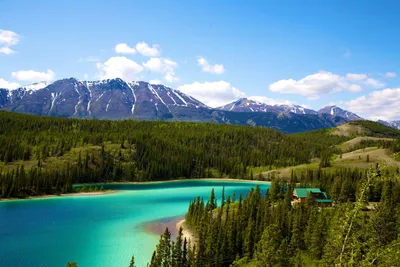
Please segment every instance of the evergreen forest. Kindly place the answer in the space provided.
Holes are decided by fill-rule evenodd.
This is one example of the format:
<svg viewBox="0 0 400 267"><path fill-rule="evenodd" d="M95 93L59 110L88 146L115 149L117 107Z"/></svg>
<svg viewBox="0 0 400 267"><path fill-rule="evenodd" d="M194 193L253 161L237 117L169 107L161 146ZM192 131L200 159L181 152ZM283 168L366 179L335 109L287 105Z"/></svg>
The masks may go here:
<svg viewBox="0 0 400 267"><path fill-rule="evenodd" d="M269 169L308 163L314 158L322 156L328 158L335 153L340 153L335 145L345 141L348 137L329 135L327 130L314 131L309 134L286 135L275 130L266 128L183 122L135 121L84 120L34 116L5 112L1 111L0 119L0 197L4 198L67 193L72 191L72 184L121 181L147 181L192 178L228 177L232 178L249 179L259 178L252 170L258 167Z"/></svg>
<svg viewBox="0 0 400 267"><path fill-rule="evenodd" d="M171 234L167 228L163 234L150 262L149 267L236 266L260 267L287 266L399 266L400 258L400 183L398 174L389 174L380 169L372 169L364 174L358 173L357 185L352 193L340 192L337 203L331 208L320 208L310 195L306 204L295 204L291 203L294 184L283 182L273 182L268 192L261 192L259 187L252 189L246 197L234 196L223 197L218 206L213 190L208 201L197 198L190 203L186 219L186 225L195 235L195 242L191 244L182 236L181 229L175 242L171 240ZM345 179L354 177L354 173L347 171L340 173ZM331 175L320 173L322 180L330 179ZM368 202L369 198L376 202L372 207ZM351 201L348 197L355 197Z"/></svg>

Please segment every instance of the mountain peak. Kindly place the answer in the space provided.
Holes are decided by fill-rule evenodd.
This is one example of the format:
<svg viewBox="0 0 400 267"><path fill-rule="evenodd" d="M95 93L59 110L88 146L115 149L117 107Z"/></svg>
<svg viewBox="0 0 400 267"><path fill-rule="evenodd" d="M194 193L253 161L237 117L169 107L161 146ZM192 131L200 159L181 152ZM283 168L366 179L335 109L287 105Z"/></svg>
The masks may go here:
<svg viewBox="0 0 400 267"><path fill-rule="evenodd" d="M41 82L39 82L24 86L20 87L26 90L30 90L33 91L39 90L44 88L51 84L51 82L43 81Z"/></svg>
<svg viewBox="0 0 400 267"><path fill-rule="evenodd" d="M309 109L303 107L298 105L270 105L254 100L246 98L241 98L224 106L216 108L223 111L246 112L266 112L285 113L306 114L310 114L317 115L316 111Z"/></svg>
<svg viewBox="0 0 400 267"><path fill-rule="evenodd" d="M345 110L335 105L331 105L321 108L318 112L318 114L323 115L327 114L333 117L340 117L345 119L349 121L360 120L362 120L363 119L356 114L347 110Z"/></svg>
<svg viewBox="0 0 400 267"><path fill-rule="evenodd" d="M246 98L241 98L237 100L223 106L216 108L216 109L225 111L244 112L267 112L272 106L267 105L267 104Z"/></svg>

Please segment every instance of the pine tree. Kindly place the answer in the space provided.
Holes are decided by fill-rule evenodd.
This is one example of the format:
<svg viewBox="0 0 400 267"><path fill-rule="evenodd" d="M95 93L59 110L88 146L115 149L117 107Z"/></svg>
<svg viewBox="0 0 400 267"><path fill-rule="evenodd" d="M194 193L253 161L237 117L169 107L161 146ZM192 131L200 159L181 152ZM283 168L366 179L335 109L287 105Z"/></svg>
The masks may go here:
<svg viewBox="0 0 400 267"><path fill-rule="evenodd" d="M183 259L182 245L183 247L182 241L183 231L182 227L180 227L176 241L172 249L172 255L171 266L174 267L180 267L183 260L182 257Z"/></svg>
<svg viewBox="0 0 400 267"><path fill-rule="evenodd" d="M135 261L134 256L133 254L130 262L129 267L137 267L135 265Z"/></svg>
<svg viewBox="0 0 400 267"><path fill-rule="evenodd" d="M190 266L188 260L188 245L186 237L184 239L182 253L181 262L180 266L185 267L186 267Z"/></svg>

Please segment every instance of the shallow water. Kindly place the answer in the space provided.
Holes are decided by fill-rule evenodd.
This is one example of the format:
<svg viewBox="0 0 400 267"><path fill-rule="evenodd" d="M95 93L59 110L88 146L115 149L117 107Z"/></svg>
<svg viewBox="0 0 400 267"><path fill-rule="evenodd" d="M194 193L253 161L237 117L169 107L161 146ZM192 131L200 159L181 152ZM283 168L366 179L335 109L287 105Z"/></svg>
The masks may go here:
<svg viewBox="0 0 400 267"><path fill-rule="evenodd" d="M113 267L128 266L131 256L135 255L136 263L138 267L146 266L149 261L160 236L145 231L144 224L173 217L184 216L190 200L197 196L202 196L207 200L213 187L219 200L221 194L222 186L225 186L225 195L231 195L235 191L237 197L240 193L245 194L259 183L263 193L270 185L266 183L200 180L166 182L142 184L120 184L106 185L108 189L120 190L116 193L94 196L77 196L42 199L7 201L0 202L0 267L36 267L40 266L53 267L64 267L68 261L76 261L79 267Z"/></svg>

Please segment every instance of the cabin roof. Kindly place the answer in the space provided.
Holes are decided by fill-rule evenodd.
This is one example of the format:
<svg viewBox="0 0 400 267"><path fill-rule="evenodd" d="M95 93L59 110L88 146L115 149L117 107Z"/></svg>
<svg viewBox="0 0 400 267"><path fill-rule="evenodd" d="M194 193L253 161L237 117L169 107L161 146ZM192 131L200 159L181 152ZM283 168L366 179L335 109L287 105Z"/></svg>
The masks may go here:
<svg viewBox="0 0 400 267"><path fill-rule="evenodd" d="M318 188L294 188L295 192L298 198L307 198L308 194L308 192L315 193L324 193ZM325 193L324 195L326 196Z"/></svg>

